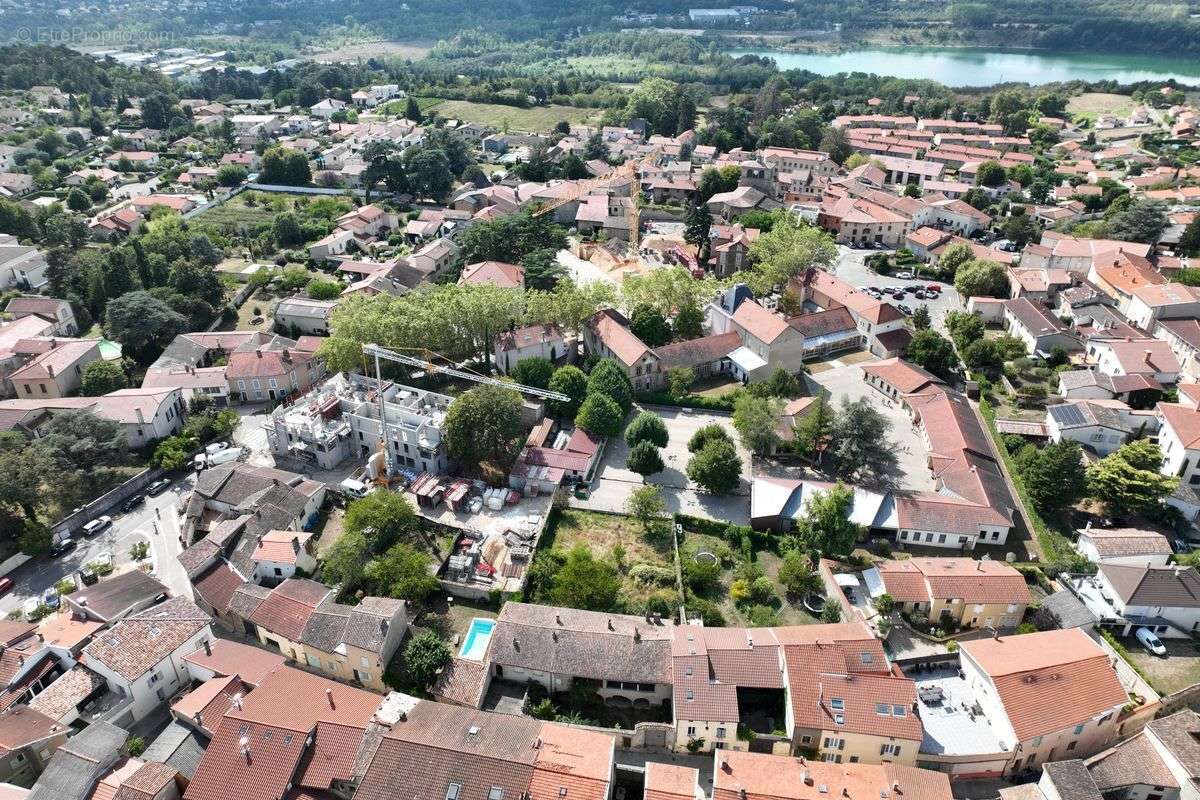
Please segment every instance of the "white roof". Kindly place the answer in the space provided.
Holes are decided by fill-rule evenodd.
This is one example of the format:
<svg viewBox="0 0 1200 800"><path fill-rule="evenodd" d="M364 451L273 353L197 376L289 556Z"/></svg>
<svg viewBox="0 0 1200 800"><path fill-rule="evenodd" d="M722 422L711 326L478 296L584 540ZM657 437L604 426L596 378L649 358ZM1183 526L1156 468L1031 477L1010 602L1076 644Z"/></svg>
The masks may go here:
<svg viewBox="0 0 1200 800"><path fill-rule="evenodd" d="M749 373L766 366L767 362L755 353L746 347L739 347L729 354L729 358L745 372Z"/></svg>

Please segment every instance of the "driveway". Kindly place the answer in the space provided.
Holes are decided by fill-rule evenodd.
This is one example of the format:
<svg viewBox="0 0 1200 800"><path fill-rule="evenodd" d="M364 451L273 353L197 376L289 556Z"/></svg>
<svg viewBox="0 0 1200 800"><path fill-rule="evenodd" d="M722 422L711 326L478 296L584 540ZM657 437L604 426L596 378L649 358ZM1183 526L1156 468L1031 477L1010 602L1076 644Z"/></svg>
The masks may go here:
<svg viewBox="0 0 1200 800"><path fill-rule="evenodd" d="M916 491L934 491L933 479L926 464L924 444L907 414L899 404L870 387L863 379L862 367L879 360L873 357L862 359L855 353L854 363L846 363L843 359L809 364L810 378L830 393L831 402L839 409L844 401L851 403L863 398L891 423L890 437L898 460L896 479L900 488Z"/></svg>
<svg viewBox="0 0 1200 800"><path fill-rule="evenodd" d="M655 406L648 409L659 415L666 425L669 437L668 445L661 450L665 469L648 477L644 481L641 475L625 468L629 449L622 438L610 438L606 445L587 500L571 497L570 506L590 510L623 513L629 496L646 483L662 487L668 510L704 518L749 524L749 494L750 454L741 446L729 416L690 410ZM706 492L691 482L686 475L686 467L691 455L686 445L696 431L710 424L719 424L728 431L742 460L742 478L738 488L729 495L714 495ZM634 414L642 407L635 407Z"/></svg>
<svg viewBox="0 0 1200 800"><path fill-rule="evenodd" d="M155 497L147 497L145 502L127 514L113 513L114 524L91 540L82 538L75 550L57 559L46 556L33 559L8 575L16 582L14 590L0 599L0 614L6 615L21 608L27 599L41 596L44 591L105 553L110 553L118 572L132 568L131 547L139 541L150 542L150 557L155 577L166 585L172 595L191 597L190 583L176 556L181 552L179 514L182 508L180 497L189 492L194 481L194 475L189 474L175 480L168 490Z"/></svg>
<svg viewBox="0 0 1200 800"><path fill-rule="evenodd" d="M942 281L928 278L918 278L910 280L900 280L893 275L887 276L881 275L867 268L864 263L865 257L883 251L856 249L839 246L840 256L834 271L838 277L857 287L903 287L912 289L937 282L943 288L937 299L916 300L910 293L904 301L887 300L894 304L903 303L914 309L921 305L926 305L929 309L934 328L943 333L947 333L944 322L946 311L963 309L960 298L953 286Z"/></svg>

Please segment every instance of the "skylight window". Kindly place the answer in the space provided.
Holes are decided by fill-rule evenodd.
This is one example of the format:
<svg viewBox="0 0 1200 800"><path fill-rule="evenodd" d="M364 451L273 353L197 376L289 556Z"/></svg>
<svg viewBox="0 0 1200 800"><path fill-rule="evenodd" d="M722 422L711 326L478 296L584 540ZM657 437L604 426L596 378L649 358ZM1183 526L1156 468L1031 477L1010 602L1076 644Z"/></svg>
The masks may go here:
<svg viewBox="0 0 1200 800"><path fill-rule="evenodd" d="M836 710L844 709L844 699L840 698L831 698L831 707Z"/></svg>

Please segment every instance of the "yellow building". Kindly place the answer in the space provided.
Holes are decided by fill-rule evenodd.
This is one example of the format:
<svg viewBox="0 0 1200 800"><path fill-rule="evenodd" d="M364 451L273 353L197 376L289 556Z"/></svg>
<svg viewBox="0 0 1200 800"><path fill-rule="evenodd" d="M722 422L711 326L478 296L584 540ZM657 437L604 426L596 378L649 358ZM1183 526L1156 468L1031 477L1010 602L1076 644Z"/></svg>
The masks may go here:
<svg viewBox="0 0 1200 800"><path fill-rule="evenodd" d="M1030 599L1029 590L1021 573L1006 563L960 557L945 558L915 558L907 560L890 560L881 562L865 576L874 593L876 588L892 597L902 612L924 614L934 625L946 617L957 626L965 628L991 627L1000 628L1013 628L1020 624Z"/></svg>

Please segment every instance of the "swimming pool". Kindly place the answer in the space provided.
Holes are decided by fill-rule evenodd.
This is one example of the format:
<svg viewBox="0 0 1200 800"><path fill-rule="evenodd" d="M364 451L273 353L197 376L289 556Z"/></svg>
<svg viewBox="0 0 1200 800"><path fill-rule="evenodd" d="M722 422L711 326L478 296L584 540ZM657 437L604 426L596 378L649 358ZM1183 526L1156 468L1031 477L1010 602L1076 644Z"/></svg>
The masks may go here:
<svg viewBox="0 0 1200 800"><path fill-rule="evenodd" d="M489 641L495 627L495 620L487 618L473 618L459 653L460 657L478 661L482 661L485 655Z"/></svg>

